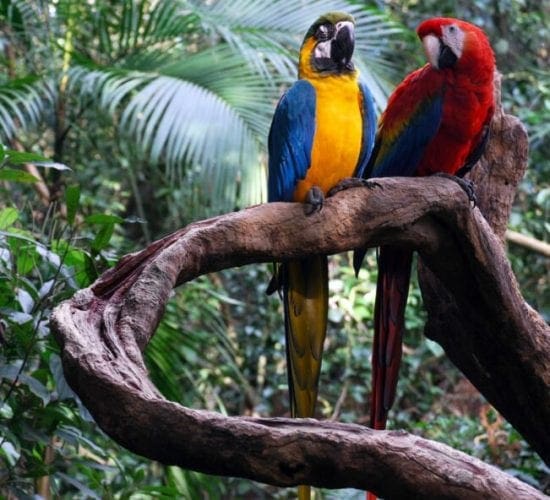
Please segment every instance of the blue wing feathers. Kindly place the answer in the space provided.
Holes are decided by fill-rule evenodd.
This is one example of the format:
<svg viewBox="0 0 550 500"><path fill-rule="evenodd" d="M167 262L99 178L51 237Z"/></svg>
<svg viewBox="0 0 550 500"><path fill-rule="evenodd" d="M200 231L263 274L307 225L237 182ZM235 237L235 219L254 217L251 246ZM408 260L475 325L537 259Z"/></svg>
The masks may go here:
<svg viewBox="0 0 550 500"><path fill-rule="evenodd" d="M268 201L292 201L296 183L305 177L310 164L312 147L315 130L315 89L310 83L304 80L299 80L283 95L276 108L268 138L268 150L269 154L268 169Z"/></svg>
<svg viewBox="0 0 550 500"><path fill-rule="evenodd" d="M363 128L362 145L360 155L355 173L355 177L362 177L372 152L375 139L375 135L377 119L372 95L368 87L364 82L360 81L359 86L362 97L363 108L362 112L363 118Z"/></svg>
<svg viewBox="0 0 550 500"><path fill-rule="evenodd" d="M439 94L422 104L411 117L392 145L388 148L384 148L385 153L381 154L384 138L383 134L379 134L376 142L374 151L364 173L364 177L414 176L426 147L435 136L441 123L443 106L443 95Z"/></svg>

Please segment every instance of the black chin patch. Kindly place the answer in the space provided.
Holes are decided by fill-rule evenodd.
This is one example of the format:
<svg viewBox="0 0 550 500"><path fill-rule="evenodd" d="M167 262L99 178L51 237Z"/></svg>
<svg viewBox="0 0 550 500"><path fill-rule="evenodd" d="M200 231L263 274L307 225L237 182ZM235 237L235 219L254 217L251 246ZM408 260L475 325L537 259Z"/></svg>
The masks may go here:
<svg viewBox="0 0 550 500"><path fill-rule="evenodd" d="M337 66L331 58L326 57L320 58L316 58L312 55L312 65L316 71L321 72L337 72Z"/></svg>
<svg viewBox="0 0 550 500"><path fill-rule="evenodd" d="M323 73L339 73L352 72L356 69L352 61L343 61L339 64L335 62L332 58L316 58L312 57L312 65L316 71Z"/></svg>
<svg viewBox="0 0 550 500"><path fill-rule="evenodd" d="M455 65L457 58L451 49L442 43L438 59L438 67L441 69L449 68Z"/></svg>

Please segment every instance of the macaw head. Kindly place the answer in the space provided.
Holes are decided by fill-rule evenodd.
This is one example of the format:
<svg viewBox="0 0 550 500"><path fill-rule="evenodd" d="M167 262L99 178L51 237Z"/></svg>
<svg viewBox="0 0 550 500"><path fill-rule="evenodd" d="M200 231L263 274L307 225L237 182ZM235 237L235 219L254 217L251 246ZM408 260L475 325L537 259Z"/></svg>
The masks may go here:
<svg viewBox="0 0 550 500"><path fill-rule="evenodd" d="M329 12L316 20L306 34L300 52L299 72L301 77L325 76L332 74L349 73L354 71L354 66L351 60L353 54L355 42L355 19L350 15L343 12Z"/></svg>
<svg viewBox="0 0 550 500"><path fill-rule="evenodd" d="M422 41L427 58L432 67L438 70L443 70L447 68L465 70L481 70L486 69L491 71L491 76L494 69L494 55L487 37L483 31L475 25L454 18L432 18L421 23L417 29L417 33Z"/></svg>

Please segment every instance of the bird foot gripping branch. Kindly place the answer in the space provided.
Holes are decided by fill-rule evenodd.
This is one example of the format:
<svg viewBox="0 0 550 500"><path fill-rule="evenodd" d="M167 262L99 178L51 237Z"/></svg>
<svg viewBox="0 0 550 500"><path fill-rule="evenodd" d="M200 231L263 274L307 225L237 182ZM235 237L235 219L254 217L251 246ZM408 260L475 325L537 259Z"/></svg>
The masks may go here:
<svg viewBox="0 0 550 500"><path fill-rule="evenodd" d="M458 184L466 194L470 203L471 203L474 208L477 204L477 200L475 192L475 186L474 182L468 179L465 179L456 175L453 175L442 172L438 172L432 175L444 178L449 179Z"/></svg>
<svg viewBox="0 0 550 500"><path fill-rule="evenodd" d="M383 189L382 185L375 181L362 178L351 177L342 180L335 186L328 191L327 198L333 196L340 192L350 189L360 187L371 189L378 188Z"/></svg>
<svg viewBox="0 0 550 500"><path fill-rule="evenodd" d="M325 196L323 191L317 186L312 186L307 193L306 198L304 205L304 212L306 216L318 212L323 208Z"/></svg>

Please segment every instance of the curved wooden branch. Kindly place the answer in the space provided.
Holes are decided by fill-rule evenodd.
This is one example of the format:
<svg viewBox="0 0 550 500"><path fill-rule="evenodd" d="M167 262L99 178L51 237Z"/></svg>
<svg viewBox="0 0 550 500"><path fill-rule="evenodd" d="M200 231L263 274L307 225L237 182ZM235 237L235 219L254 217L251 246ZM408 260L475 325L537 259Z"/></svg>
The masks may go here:
<svg viewBox="0 0 550 500"><path fill-rule="evenodd" d="M148 377L141 355L157 326L172 288L207 272L251 263L302 257L309 253L331 254L363 246L391 243L415 248L422 257L422 285L429 318L426 332L442 344L448 355L545 460L550 463L550 330L541 318L523 302L501 243L519 169L511 164L495 172L491 165L491 154L515 137L517 159L526 153L525 139L518 121L501 117L503 125L477 175L486 176L478 193L480 208L472 208L460 187L447 179L379 179L380 189L353 188L327 200L322 211L306 217L300 205L279 203L264 205L193 224L149 246L141 252L127 256L90 286L56 308L52 316L52 327L60 344L66 378L103 430L128 449L152 459L208 473L239 476L286 487L302 483L328 487L354 487L371 490L387 498L433 497L450 498L542 498L542 494L488 465L448 447L400 432L374 431L363 427L310 420L228 418L211 412L191 410L163 399Z"/></svg>
<svg viewBox="0 0 550 500"><path fill-rule="evenodd" d="M422 260L428 266L419 266L419 276L424 302L429 315L424 334L440 343L452 361L480 391L524 437L546 462L550 465L550 434L542 422L550 422L550 329L544 320L523 300L509 264L497 239L504 243L507 223L518 184L527 166L528 141L525 129L517 118L502 113L499 108L492 122L490 146L482 159L472 172L481 211L485 220L475 228L473 220L463 220L469 227L455 233L453 238L444 240L439 253L452 255L454 249L463 248L462 256L452 256L453 263L436 262L432 256L424 255Z"/></svg>
<svg viewBox="0 0 550 500"><path fill-rule="evenodd" d="M478 209L472 209L460 187L446 179L380 179L381 188L349 190L327 201L322 212L305 218L301 205L283 203L264 205L194 224L154 244L142 252L125 257L116 268L105 273L91 288L82 291L56 309L51 320L62 348L66 377L104 430L127 448L153 459L211 473L241 476L280 485L304 483L333 487L356 486L390 497L437 490L443 496L467 498L469 493L498 495L527 488L492 468L446 447L400 433L374 433L363 428L327 423L261 419L227 418L211 413L190 410L164 400L147 377L141 354L157 325L172 287L214 270L256 262L304 256L307 249L323 253L334 253L361 246L374 246L390 242L416 247L443 280L461 268L469 285L456 291L469 296L474 285L488 291L472 308L480 313L499 316L506 307L508 319L518 327L508 338L522 356L530 352L522 368L532 390L538 385L541 389L550 370L550 337L544 325L522 305L502 248ZM550 417L550 397L548 391L527 411L517 409L521 418L531 419L534 429L545 429ZM498 328L481 332L470 330L470 335L484 335L488 344L495 345L501 323ZM491 365L493 377L500 377L511 368ZM542 454L545 437L531 444ZM436 461L429 457L438 450ZM382 481L390 474L392 481Z"/></svg>

